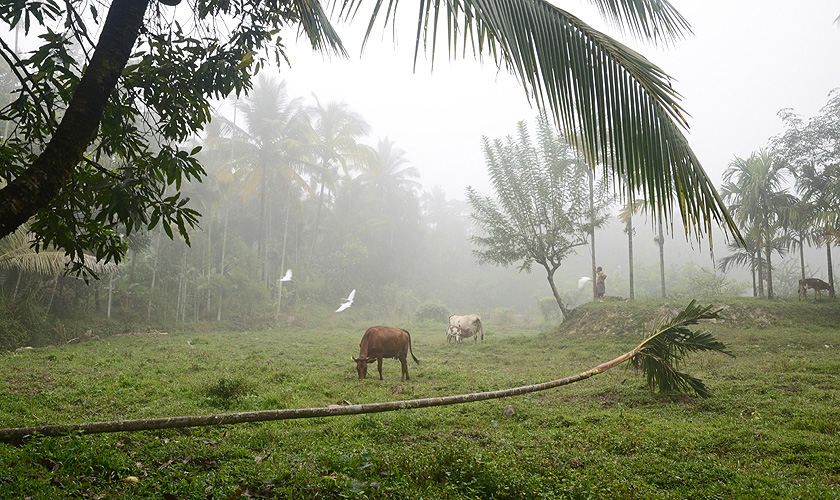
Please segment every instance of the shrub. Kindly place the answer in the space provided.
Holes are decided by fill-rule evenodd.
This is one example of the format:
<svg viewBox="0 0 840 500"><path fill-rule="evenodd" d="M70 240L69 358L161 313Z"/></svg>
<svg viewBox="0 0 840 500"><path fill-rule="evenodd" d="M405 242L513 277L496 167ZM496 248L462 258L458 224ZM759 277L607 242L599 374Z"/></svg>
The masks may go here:
<svg viewBox="0 0 840 500"><path fill-rule="evenodd" d="M436 299L427 301L419 305L416 310L415 313L418 320L424 320L428 319L433 321L446 322L450 314L449 309L439 300Z"/></svg>

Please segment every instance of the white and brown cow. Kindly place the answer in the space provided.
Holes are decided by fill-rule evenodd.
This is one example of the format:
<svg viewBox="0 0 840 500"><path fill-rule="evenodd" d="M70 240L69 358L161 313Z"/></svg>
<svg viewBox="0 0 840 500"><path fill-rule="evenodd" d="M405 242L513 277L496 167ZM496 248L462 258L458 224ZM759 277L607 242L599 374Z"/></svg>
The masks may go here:
<svg viewBox="0 0 840 500"><path fill-rule="evenodd" d="M450 343L454 339L456 344L461 342L463 338L466 338L472 335L464 331L459 327L455 325L449 325L447 332L447 343Z"/></svg>
<svg viewBox="0 0 840 500"><path fill-rule="evenodd" d="M479 335L483 342L483 329L481 320L478 314L471 314L462 316L454 315L449 315L449 328L447 332L448 342L452 337L456 337L456 344L462 339L472 337L477 342ZM458 333L454 333L452 327L456 327Z"/></svg>
<svg viewBox="0 0 840 500"><path fill-rule="evenodd" d="M392 358L397 359L401 362L402 372L402 382L409 380L407 357L409 353L415 362L419 364L411 349L411 340L409 332L403 329L384 326L369 327L364 334L360 344L359 358L351 356L356 363L359 380L364 380L367 374L367 364L377 360L380 379L382 381L382 362L384 358Z"/></svg>

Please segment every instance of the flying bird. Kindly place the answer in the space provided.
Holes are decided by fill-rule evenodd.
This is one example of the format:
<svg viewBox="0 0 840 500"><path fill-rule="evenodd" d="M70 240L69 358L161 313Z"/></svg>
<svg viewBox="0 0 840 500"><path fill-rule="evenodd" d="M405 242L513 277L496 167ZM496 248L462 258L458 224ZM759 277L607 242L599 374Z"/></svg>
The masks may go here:
<svg viewBox="0 0 840 500"><path fill-rule="evenodd" d="M285 274L280 280L282 282L287 282L292 280L292 270L288 268Z"/></svg>
<svg viewBox="0 0 840 500"><path fill-rule="evenodd" d="M356 290L357 289L353 289L350 293L347 298L343 300L341 305L339 307L335 312L337 313L343 311L351 306L353 302Z"/></svg>
<svg viewBox="0 0 840 500"><path fill-rule="evenodd" d="M592 281L593 280L589 277L581 277L578 281L578 289L582 289L587 283Z"/></svg>

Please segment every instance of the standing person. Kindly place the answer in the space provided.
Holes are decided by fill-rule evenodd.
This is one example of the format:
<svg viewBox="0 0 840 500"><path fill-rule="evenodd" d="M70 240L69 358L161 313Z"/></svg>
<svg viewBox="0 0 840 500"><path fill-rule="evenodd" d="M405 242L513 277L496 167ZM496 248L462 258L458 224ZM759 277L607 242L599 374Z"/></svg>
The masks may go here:
<svg viewBox="0 0 840 500"><path fill-rule="evenodd" d="M596 270L597 271L596 278L596 298L603 298L605 294L605 282L607 275L603 272L602 267L598 266Z"/></svg>

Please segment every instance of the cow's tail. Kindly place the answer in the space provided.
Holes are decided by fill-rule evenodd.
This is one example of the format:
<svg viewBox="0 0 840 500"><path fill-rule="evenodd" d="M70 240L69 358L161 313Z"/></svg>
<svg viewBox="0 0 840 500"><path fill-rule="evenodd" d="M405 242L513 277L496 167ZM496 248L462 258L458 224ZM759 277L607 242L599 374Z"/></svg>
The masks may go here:
<svg viewBox="0 0 840 500"><path fill-rule="evenodd" d="M420 364L419 360L413 355L410 333L407 330L406 332L409 336L409 348L410 354L415 363Z"/></svg>

